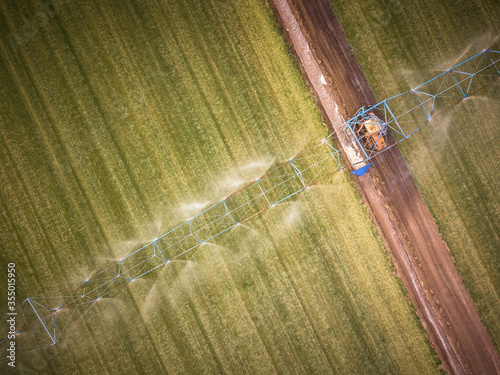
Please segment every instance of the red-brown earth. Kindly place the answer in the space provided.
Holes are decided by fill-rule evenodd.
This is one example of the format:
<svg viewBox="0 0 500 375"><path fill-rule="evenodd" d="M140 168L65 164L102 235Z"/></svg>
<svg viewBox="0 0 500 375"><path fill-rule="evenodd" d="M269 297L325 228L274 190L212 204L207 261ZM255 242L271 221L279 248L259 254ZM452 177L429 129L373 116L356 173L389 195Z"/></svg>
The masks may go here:
<svg viewBox="0 0 500 375"><path fill-rule="evenodd" d="M394 147L376 158L369 172L356 180L364 200L391 255L410 298L429 335L431 342L448 373L500 374L500 362L498 354L459 275L447 245L443 240L435 222L419 191L399 150ZM271 3L289 43L298 58L303 73L318 98L325 122L329 124L332 131L337 128L360 107L376 104L375 97L365 78L328 0L272 0Z"/></svg>

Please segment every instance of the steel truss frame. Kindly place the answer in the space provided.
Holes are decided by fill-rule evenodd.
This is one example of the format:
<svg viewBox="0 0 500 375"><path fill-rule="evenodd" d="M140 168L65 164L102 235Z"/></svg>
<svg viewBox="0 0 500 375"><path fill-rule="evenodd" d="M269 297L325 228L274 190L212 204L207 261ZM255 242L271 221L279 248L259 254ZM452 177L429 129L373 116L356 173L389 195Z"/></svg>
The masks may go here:
<svg viewBox="0 0 500 375"><path fill-rule="evenodd" d="M27 346L27 349L55 344L60 338L68 325L75 317L85 314L89 307L118 288L127 285L199 247L255 216L294 196L331 175L347 167L341 154L344 150L337 147L334 141L336 137L334 132L322 141L273 169L234 193L156 239L77 285L70 295L62 297L34 297L25 299L12 313L28 322L15 333L20 336L38 323L47 342ZM347 121L341 129L348 137L351 143L345 147L362 148L365 157L364 164L377 155L376 149L366 150L354 131L356 126L364 121L374 112L382 121L384 129L390 133L394 139L386 150L411 136L436 116L500 77L500 51L485 50L428 81L406 92L384 100L366 109L362 107L355 116ZM56 316L62 327L56 332ZM0 344L9 341L5 337Z"/></svg>

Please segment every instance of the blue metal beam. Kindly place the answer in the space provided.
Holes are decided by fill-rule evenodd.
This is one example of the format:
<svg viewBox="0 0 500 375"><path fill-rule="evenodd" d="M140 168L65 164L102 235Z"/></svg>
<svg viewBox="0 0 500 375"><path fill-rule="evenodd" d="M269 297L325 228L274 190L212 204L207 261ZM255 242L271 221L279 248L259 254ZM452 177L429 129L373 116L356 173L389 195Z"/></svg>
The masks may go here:
<svg viewBox="0 0 500 375"><path fill-rule="evenodd" d="M54 309L48 309L54 313L54 332L52 336L33 305L35 299L26 299L35 312L50 338L55 344L55 312L84 305L90 305L120 287L148 274L236 227L242 222L294 196L322 179L347 167L340 154L348 148L361 148L365 156L364 160L351 166L355 169L354 174L363 175L371 165L370 160L377 155L374 148L367 153L363 145L362 138L356 134L355 127L369 117L371 112L377 110L384 115L382 120L384 129L392 129L392 134L397 142L389 148L408 138L436 115L435 108L440 109L439 113L450 107L439 108L440 99L448 96L452 89L458 86L462 94L460 100L471 94L470 89L474 80L482 76L494 76L496 80L500 75L500 51L485 50L413 89L384 100L368 108L362 107L355 116L347 121L340 130L348 135L350 143L341 149L334 146L335 133L330 134L326 139L265 174L228 197L204 210L189 220L181 224L80 284L63 302ZM428 93L430 83L436 83L439 78L443 80L435 93ZM476 68L468 71L466 63L477 62ZM430 113L423 105L432 99L432 107ZM448 75L453 78L453 83L443 87ZM422 102L416 93L429 96L428 100ZM457 80L453 73L467 75L463 80ZM416 108L424 108L426 116L419 116ZM413 95L419 103L414 106L409 99ZM465 92L460 84L470 80ZM488 59L488 63L480 69L484 59ZM397 130L391 123L397 124Z"/></svg>

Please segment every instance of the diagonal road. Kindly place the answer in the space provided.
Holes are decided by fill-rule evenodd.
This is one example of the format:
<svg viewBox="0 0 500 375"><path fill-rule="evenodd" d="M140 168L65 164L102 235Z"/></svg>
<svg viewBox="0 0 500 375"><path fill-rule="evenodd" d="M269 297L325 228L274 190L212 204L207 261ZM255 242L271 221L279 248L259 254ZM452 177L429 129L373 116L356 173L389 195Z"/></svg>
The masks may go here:
<svg viewBox="0 0 500 375"><path fill-rule="evenodd" d="M442 239L437 227L399 151L394 147L374 161L374 165L367 174L357 180L365 202L371 211L371 215L392 256L393 261L423 324L430 336L431 344L436 350L448 373L460 374L473 373L493 374L500 373L500 359L456 268L447 246ZM305 0L271 0L289 42L301 63L301 69L318 97L324 117L335 130L345 121L341 113L352 114L357 108L375 103L375 98L365 79L357 61L352 55L346 38L332 11L328 0L309 1Z"/></svg>

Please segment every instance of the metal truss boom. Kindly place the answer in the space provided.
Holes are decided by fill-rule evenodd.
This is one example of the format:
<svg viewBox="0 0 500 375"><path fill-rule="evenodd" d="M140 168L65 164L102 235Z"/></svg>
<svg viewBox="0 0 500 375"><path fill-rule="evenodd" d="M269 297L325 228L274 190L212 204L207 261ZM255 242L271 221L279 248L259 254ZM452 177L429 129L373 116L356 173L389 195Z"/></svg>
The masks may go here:
<svg viewBox="0 0 500 375"><path fill-rule="evenodd" d="M409 91L384 100L368 108L361 108L354 117L345 122L341 129L351 142L343 148L338 148L335 142L336 134L332 133L322 141L268 172L259 178L156 239L77 285L73 292L59 300L55 306L50 307L48 298L34 297L25 299L14 311L28 321L16 332L17 336L23 334L36 324L43 328L41 332L47 340L46 345L52 345L57 342L79 309L85 309L122 286L127 285L201 246L255 216L294 196L331 175L349 166L341 155L349 147L357 151L361 149L364 154L364 162L349 167L356 169L368 162L377 155L376 149L368 150L361 145L361 139L354 130L373 112L381 119L385 129L395 139L389 148L408 138L434 117L500 77L500 51L485 50ZM65 321L56 332L56 319ZM0 343L8 342L5 337ZM37 345L27 345L28 349Z"/></svg>

